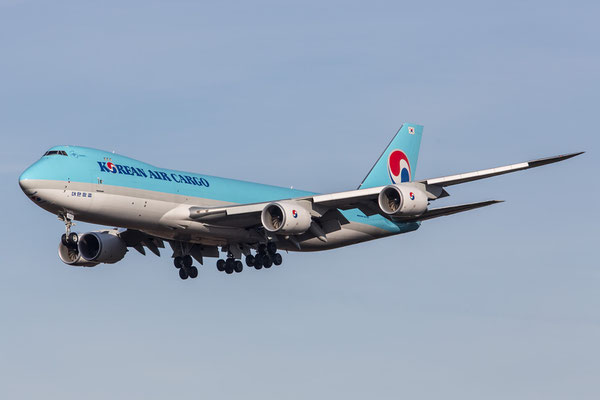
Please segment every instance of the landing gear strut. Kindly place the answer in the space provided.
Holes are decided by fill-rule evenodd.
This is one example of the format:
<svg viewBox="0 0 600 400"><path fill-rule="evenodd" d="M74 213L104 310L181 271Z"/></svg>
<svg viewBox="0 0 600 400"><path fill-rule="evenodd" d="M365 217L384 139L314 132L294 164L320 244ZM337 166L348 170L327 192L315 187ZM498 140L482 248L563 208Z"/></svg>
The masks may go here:
<svg viewBox="0 0 600 400"><path fill-rule="evenodd" d="M71 228L75 225L73 221L73 215L67 213L67 214L63 215L59 215L59 219L63 221L65 225L65 234L61 235L61 240L62 244L70 248L77 249L79 238L77 233L71 232Z"/></svg>

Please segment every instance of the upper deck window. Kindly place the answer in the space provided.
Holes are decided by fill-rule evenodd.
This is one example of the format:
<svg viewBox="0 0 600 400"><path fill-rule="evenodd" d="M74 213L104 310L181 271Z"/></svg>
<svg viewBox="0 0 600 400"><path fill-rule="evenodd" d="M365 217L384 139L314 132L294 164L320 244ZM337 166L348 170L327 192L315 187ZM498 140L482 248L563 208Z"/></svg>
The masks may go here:
<svg viewBox="0 0 600 400"><path fill-rule="evenodd" d="M67 156L67 153L65 151L59 150L51 150L53 151L48 151L43 155L45 156L58 155Z"/></svg>

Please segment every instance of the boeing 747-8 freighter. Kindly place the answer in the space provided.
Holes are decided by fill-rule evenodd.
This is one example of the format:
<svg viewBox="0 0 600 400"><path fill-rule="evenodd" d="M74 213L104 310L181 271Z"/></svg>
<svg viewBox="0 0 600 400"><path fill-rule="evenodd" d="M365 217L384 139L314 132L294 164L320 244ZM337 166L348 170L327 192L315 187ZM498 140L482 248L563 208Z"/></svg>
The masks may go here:
<svg viewBox="0 0 600 400"><path fill-rule="evenodd" d="M123 259L130 247L145 255L146 249L158 255L167 242L172 250L172 259L181 279L196 278L199 272L193 261L203 264L206 257L217 258L217 269L228 274L243 272L242 257L247 266L259 269L282 264L280 251L313 251L326 250L417 230L423 221L494 204L497 200L435 208L430 207L431 202L449 195L445 188L449 186L558 162L582 153L574 153L456 175L420 180L414 180L423 127L415 124L404 124L356 190L322 194L161 168L114 153L79 146L55 146L19 176L19 183L23 191L35 204L59 217L65 223L65 231L59 243L58 253L61 260L68 265L90 267L105 263L115 263ZM74 220L118 228L79 233L72 231Z"/></svg>

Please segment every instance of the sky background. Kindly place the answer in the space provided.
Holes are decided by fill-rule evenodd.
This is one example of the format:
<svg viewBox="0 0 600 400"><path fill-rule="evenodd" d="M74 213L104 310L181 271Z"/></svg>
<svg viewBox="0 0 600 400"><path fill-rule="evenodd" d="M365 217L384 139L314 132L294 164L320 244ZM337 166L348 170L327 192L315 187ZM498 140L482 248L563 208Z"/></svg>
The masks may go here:
<svg viewBox="0 0 600 400"><path fill-rule="evenodd" d="M600 5L593 1L411 2L301 1L206 2L180 1L55 2L0 0L0 183L3 190L0 265L0 397L8 399L166 399L304 399L308 398L381 399L598 399L600 395L600 288L598 185L598 111L600 87ZM451 197L436 202L436 206L502 198L506 203L424 223L417 232L322 253L285 255L284 266L229 276L218 272L209 258L196 280L180 281L166 250L161 258L131 252L118 264L84 269L63 265L55 252L64 224L26 199L17 184L19 174L54 144L74 144L112 150L159 166L323 192L356 188L403 121L425 125L416 178L423 179L582 150L587 154L559 164L450 188ZM78 223L79 232L96 228Z"/></svg>

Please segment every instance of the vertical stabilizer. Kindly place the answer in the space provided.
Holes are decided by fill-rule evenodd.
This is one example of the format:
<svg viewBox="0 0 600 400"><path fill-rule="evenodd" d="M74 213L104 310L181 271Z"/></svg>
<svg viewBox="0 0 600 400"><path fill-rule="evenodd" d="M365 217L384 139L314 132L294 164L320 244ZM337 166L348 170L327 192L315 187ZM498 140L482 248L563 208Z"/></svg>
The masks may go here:
<svg viewBox="0 0 600 400"><path fill-rule="evenodd" d="M413 180L416 170L417 163L423 129L424 126L406 123L401 126L401 127L383 153L359 186L360 189L382 186L395 183L408 182Z"/></svg>

